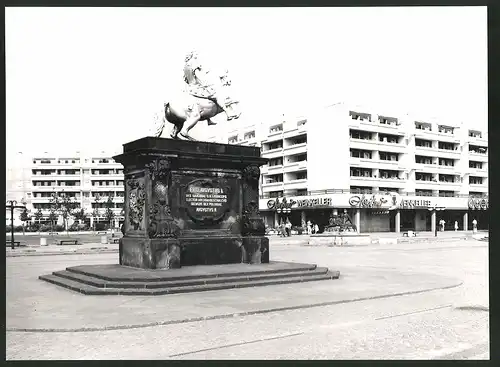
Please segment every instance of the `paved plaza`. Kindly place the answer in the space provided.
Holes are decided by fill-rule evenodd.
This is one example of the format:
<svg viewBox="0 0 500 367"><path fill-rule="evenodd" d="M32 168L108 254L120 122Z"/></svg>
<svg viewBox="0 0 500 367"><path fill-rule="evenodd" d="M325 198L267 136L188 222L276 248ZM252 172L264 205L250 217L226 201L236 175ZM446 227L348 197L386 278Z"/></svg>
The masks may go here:
<svg viewBox="0 0 500 367"><path fill-rule="evenodd" d="M149 297L127 296L85 296L39 280L37 276L75 265L117 263L117 254L113 253L7 257L6 274L7 299L6 306L6 359L489 359L488 242L471 239L455 239L387 245L380 244L342 247L303 247L297 239L287 244L285 239L271 238L271 260L315 263L341 272L339 280Z"/></svg>

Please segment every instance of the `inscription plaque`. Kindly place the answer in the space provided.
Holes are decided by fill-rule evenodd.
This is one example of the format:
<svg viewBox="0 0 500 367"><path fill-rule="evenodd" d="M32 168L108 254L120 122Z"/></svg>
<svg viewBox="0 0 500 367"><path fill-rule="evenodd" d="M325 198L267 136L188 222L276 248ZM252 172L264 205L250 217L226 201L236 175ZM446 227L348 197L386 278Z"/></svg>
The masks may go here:
<svg viewBox="0 0 500 367"><path fill-rule="evenodd" d="M222 218L229 209L228 203L229 199L229 187L221 185L220 180L204 179L199 179L189 183L186 188L184 194L184 200L188 214L193 219L201 221L208 220L216 221Z"/></svg>

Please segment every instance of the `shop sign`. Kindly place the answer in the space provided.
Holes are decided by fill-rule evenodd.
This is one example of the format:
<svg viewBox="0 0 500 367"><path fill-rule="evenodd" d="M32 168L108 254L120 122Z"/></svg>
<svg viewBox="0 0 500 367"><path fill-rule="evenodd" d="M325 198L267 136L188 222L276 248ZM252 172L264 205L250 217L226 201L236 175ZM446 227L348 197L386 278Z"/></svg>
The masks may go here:
<svg viewBox="0 0 500 367"><path fill-rule="evenodd" d="M488 198L470 198L468 204L469 208L475 210L485 210L489 208L489 202Z"/></svg>
<svg viewBox="0 0 500 367"><path fill-rule="evenodd" d="M352 196L349 200L349 203L351 207L367 208L375 208L380 207L385 204L389 202L388 201L385 197L379 195L377 199L377 195L368 196L364 195L360 196L358 195L354 195L356 196Z"/></svg>
<svg viewBox="0 0 500 367"><path fill-rule="evenodd" d="M385 215L389 214L389 210L371 210L370 213L372 215Z"/></svg>
<svg viewBox="0 0 500 367"><path fill-rule="evenodd" d="M412 199L406 200L408 199L402 199L400 203L399 207L403 209L404 209L427 208L431 206L431 201L429 200L418 200Z"/></svg>
<svg viewBox="0 0 500 367"><path fill-rule="evenodd" d="M279 198L275 199L272 199L267 202L267 206L269 210L276 210L291 209L294 204L296 204L296 200L290 199L288 202L286 198L283 198L280 202Z"/></svg>
<svg viewBox="0 0 500 367"><path fill-rule="evenodd" d="M301 199L297 201L297 206L300 207L309 207L328 206L332 206L332 198L324 197L320 198L306 199Z"/></svg>

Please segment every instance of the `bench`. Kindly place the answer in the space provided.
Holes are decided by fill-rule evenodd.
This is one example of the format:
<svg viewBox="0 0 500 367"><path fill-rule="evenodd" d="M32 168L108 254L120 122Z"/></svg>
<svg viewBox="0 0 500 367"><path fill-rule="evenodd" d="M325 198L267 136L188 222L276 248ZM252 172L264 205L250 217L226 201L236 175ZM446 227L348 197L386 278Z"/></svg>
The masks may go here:
<svg viewBox="0 0 500 367"><path fill-rule="evenodd" d="M409 237L409 232L412 232L412 237L416 237L417 236L417 232L413 231L406 231L404 232L403 233L403 237Z"/></svg>
<svg viewBox="0 0 500 367"><path fill-rule="evenodd" d="M78 240L72 239L67 239L65 240L60 240L58 241L58 245L62 245L66 243L71 244L77 245L78 244Z"/></svg>

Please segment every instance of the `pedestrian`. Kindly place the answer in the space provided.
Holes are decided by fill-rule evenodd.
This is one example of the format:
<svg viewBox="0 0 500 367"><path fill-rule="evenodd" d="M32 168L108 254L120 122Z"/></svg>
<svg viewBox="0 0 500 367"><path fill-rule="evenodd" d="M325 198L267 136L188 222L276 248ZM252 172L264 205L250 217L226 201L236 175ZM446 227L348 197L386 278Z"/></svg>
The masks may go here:
<svg viewBox="0 0 500 367"><path fill-rule="evenodd" d="M311 222L309 221L307 221L307 233L309 236L312 232Z"/></svg>
<svg viewBox="0 0 500 367"><path fill-rule="evenodd" d="M458 221L455 221L454 223L454 227L455 231L458 231L459 225L458 226Z"/></svg>
<svg viewBox="0 0 500 367"><path fill-rule="evenodd" d="M291 231L292 225L288 218L287 218L285 226L287 236L290 237L291 235Z"/></svg>
<svg viewBox="0 0 500 367"><path fill-rule="evenodd" d="M440 227L440 231L444 231L445 226L445 222L444 219L441 219L439 223L441 228Z"/></svg>
<svg viewBox="0 0 500 367"><path fill-rule="evenodd" d="M475 218L472 222L473 226L473 233L477 233L477 221Z"/></svg>
<svg viewBox="0 0 500 367"><path fill-rule="evenodd" d="M311 233L314 234L315 234L315 223L313 223L315 222L311 223Z"/></svg>
<svg viewBox="0 0 500 367"><path fill-rule="evenodd" d="M317 223L316 223L314 227L315 233L318 234L319 232L319 227Z"/></svg>

